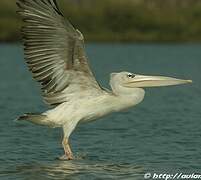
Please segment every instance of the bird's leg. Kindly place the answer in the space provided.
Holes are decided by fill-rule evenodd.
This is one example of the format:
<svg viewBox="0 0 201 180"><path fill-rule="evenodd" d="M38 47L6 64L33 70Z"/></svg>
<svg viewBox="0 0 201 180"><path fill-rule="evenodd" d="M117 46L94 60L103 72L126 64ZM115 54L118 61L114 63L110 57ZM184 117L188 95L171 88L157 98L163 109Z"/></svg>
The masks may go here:
<svg viewBox="0 0 201 180"><path fill-rule="evenodd" d="M73 154L70 147L69 140L68 139L64 137L62 143L64 150L64 154L65 152L64 156L63 156L59 159L64 160L73 160Z"/></svg>

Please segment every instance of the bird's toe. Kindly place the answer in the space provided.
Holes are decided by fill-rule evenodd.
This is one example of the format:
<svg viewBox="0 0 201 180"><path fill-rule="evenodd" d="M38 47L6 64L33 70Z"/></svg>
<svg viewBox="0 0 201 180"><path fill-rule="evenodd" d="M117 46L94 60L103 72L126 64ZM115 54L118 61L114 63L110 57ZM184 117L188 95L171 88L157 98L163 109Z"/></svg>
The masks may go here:
<svg viewBox="0 0 201 180"><path fill-rule="evenodd" d="M66 161L73 160L73 157L69 157L65 155L62 156L58 158L58 159L62 161Z"/></svg>

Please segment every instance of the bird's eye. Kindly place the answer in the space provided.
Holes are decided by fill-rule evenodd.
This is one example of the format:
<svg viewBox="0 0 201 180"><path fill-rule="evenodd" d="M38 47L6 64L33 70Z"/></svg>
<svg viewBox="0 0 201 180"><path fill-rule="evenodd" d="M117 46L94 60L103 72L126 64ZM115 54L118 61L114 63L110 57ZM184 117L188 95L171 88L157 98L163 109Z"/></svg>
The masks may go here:
<svg viewBox="0 0 201 180"><path fill-rule="evenodd" d="M130 73L126 76L129 78L134 78L135 76L135 74L132 74Z"/></svg>

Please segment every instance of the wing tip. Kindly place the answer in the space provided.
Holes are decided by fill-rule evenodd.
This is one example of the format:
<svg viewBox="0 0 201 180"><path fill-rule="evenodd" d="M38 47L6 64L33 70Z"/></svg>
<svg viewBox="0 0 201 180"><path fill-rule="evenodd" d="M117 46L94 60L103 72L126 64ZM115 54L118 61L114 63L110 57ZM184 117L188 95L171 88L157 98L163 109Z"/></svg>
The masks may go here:
<svg viewBox="0 0 201 180"><path fill-rule="evenodd" d="M51 6L52 8L52 10L53 8L55 12L63 17L64 17L59 8L58 4L56 0L40 0L41 3L47 6ZM16 3L17 7L20 9L26 9L22 6L25 5L27 3L28 3L27 5L31 6L32 3L37 3L37 4L39 3L35 0L30 1L24 0L17 0Z"/></svg>

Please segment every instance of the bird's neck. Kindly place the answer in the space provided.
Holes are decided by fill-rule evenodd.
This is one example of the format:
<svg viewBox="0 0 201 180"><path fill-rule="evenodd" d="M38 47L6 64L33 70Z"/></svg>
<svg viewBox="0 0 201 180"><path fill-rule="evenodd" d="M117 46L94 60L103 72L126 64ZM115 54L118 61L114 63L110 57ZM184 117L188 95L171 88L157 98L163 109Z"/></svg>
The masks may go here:
<svg viewBox="0 0 201 180"><path fill-rule="evenodd" d="M115 91L113 90L114 95L115 95L118 100L117 107L118 105L117 109L118 108L117 110L121 110L129 108L140 103L144 98L145 93L144 89L140 88L125 88L121 89L121 91Z"/></svg>

